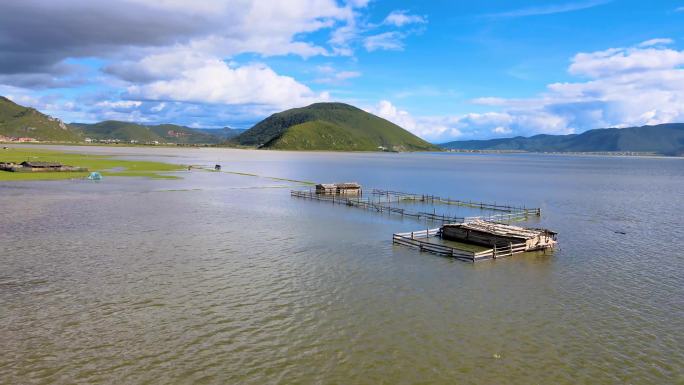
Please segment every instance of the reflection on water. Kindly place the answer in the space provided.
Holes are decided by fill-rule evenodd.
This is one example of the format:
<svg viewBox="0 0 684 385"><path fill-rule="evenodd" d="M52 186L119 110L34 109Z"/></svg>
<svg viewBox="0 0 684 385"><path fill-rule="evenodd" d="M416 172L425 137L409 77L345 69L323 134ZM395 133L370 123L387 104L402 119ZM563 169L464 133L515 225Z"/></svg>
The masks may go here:
<svg viewBox="0 0 684 385"><path fill-rule="evenodd" d="M681 215L684 168L681 160L518 155L492 156L437 154L335 154L221 150L88 148L94 151L192 164L222 164L224 170L301 180L324 181L358 181L366 186L543 207L543 217L531 224L560 231L560 249L551 254L533 253L473 265L392 245L391 233L423 228L424 223L326 203L290 199L288 188L302 186L293 182L225 173L183 172L184 179L165 181L110 177L99 183L83 181L0 183L0 383L342 383L346 384L473 383L547 384L682 383L684 304Z"/></svg>

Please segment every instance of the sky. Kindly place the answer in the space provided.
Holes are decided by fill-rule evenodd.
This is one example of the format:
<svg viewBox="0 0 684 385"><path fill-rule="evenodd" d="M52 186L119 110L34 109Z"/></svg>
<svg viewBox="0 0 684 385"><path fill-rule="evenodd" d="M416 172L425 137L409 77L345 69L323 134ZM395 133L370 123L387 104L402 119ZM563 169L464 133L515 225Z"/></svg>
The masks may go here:
<svg viewBox="0 0 684 385"><path fill-rule="evenodd" d="M578 0L519 1L515 0L450 1L326 0L4 0L0 18L0 94L68 122L94 122L113 119L146 123L174 123L197 127L221 127L248 128L272 113L317 102L334 101L349 103L391 121L432 142L550 134L578 133L596 128L684 122L684 1Z"/></svg>

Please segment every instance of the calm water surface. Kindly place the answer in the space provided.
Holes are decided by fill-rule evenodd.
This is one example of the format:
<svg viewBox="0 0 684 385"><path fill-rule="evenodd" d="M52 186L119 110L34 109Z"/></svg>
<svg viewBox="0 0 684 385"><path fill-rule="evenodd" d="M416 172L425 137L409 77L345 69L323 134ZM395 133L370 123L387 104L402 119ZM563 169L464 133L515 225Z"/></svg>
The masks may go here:
<svg viewBox="0 0 684 385"><path fill-rule="evenodd" d="M0 384L141 383L306 384L683 384L684 372L684 161L677 159L512 155L296 153L216 149L175 149L76 147L71 150L208 166L220 162L224 170L258 175L254 176L196 171L179 173L181 180L153 180L111 177L99 182L73 181L0 183ZM425 228L425 223L315 202L291 199L288 190L302 185L272 177L308 181L358 181L365 186L542 207L543 217L527 224L558 230L561 248L553 253L533 253L474 265L391 245L391 233Z"/></svg>

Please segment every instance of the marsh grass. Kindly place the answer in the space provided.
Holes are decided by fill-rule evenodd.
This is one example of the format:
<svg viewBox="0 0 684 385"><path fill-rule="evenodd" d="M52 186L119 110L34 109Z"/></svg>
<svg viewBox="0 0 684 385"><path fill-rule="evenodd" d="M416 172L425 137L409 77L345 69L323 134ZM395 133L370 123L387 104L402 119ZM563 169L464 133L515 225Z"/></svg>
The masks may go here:
<svg viewBox="0 0 684 385"><path fill-rule="evenodd" d="M89 172L10 172L0 171L0 181L11 181L80 179L87 177L91 171L98 171L104 176L146 177L156 179L177 179L179 177L165 173L183 170L186 166L159 162L123 160L108 156L71 153L40 149L22 148L11 148L0 151L0 162L14 162L19 163L27 160L57 162L67 165L87 168Z"/></svg>

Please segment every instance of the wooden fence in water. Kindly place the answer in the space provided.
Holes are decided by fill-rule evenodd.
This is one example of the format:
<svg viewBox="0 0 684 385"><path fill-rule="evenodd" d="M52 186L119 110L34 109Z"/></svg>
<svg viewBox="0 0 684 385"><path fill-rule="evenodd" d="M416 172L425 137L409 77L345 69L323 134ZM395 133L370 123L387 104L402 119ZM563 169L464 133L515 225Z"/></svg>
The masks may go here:
<svg viewBox="0 0 684 385"><path fill-rule="evenodd" d="M431 195L414 194L392 191L373 189L371 195L378 199L373 199L368 197L319 194L312 191L291 190L291 197L307 199L359 208L380 213L385 213L426 220L435 223L462 223L477 219L495 222L507 222L524 220L531 216L541 216L541 209L481 202L457 200ZM425 240L432 237L441 237L441 228L435 228L418 231L393 234L393 243L400 245L417 248L421 251L452 257L461 260L473 262L504 257L525 252L525 243L495 245L490 249L477 252L429 242ZM429 203L464 206L483 210L498 211L503 213L486 216L458 217L441 214L408 210L398 206L401 201L417 201Z"/></svg>
<svg viewBox="0 0 684 385"><path fill-rule="evenodd" d="M524 220L531 216L540 216L542 209L500 205L489 203L455 200L448 198L443 198L432 195L421 195L374 189L371 194L379 199L366 198L359 196L351 196L320 194L311 191L291 190L291 196L301 198L327 202L360 208L381 213L386 213L426 220L434 222L449 223L461 223L478 219L496 222L508 222ZM400 202L408 200L442 204L465 206L493 211L504 211L500 214L466 217L451 216L434 212L414 211L398 206ZM382 200L382 195L388 198Z"/></svg>
<svg viewBox="0 0 684 385"><path fill-rule="evenodd" d="M473 251L456 248L441 244L437 244L422 240L420 239L427 239L431 237L441 237L441 229L438 228L419 231L393 234L393 243L399 245L417 248L422 252L427 252L440 255L447 256L462 260L473 262L510 256L527 251L525 243L501 245L494 245L493 248L477 252Z"/></svg>
<svg viewBox="0 0 684 385"><path fill-rule="evenodd" d="M371 194L377 196L386 196L388 200L399 201L403 200L424 202L434 204L438 204L453 205L474 208L478 208L482 210L501 211L511 214L514 213L523 213L530 215L541 216L541 208L528 208L524 206L500 205L502 204L472 201L468 201L448 198L432 195L409 193L389 190L373 189Z"/></svg>
<svg viewBox="0 0 684 385"><path fill-rule="evenodd" d="M426 219L433 222L452 223L460 223L464 222L466 218L433 213L411 211L400 207L392 207L391 203L375 201L370 198L341 196L321 194L309 191L305 191L291 190L291 196L294 197L308 199L359 208L377 212L398 215L404 217L409 217L417 219Z"/></svg>

